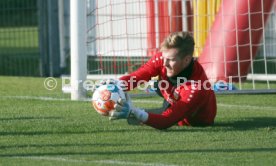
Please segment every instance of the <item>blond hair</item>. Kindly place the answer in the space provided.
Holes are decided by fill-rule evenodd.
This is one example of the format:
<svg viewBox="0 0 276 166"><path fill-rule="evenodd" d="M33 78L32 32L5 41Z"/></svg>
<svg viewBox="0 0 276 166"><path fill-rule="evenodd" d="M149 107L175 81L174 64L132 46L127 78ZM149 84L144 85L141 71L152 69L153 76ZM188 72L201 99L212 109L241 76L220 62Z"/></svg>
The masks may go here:
<svg viewBox="0 0 276 166"><path fill-rule="evenodd" d="M195 43L194 40L193 36L188 32L174 32L167 36L162 43L161 46L160 50L163 51L169 49L174 48L178 49L178 56L180 56L182 58L188 55L189 55L193 56L194 48Z"/></svg>

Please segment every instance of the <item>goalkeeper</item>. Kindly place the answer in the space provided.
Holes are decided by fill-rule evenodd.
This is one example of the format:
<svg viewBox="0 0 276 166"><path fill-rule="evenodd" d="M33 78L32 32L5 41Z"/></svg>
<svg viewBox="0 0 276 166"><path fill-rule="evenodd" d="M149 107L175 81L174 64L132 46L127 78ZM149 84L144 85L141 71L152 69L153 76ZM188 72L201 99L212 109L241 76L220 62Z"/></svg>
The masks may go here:
<svg viewBox="0 0 276 166"><path fill-rule="evenodd" d="M131 74L121 77L119 82L125 86L126 86L126 90L131 90L136 87L139 81L149 81L153 77L158 76L159 79L155 87L158 94L164 98L163 108L161 109L160 113L154 113L144 109L133 107L129 97L124 101L120 100L115 106L115 110L111 115L110 119L112 120L125 118L129 120L134 117L137 120L142 123L158 129L164 129L176 124L180 126L208 126L213 124L216 114L217 107L216 102L216 98L203 68L193 57L194 47L194 40L191 34L187 32L176 32L171 34L165 39L161 45L160 52L153 56L147 63Z"/></svg>

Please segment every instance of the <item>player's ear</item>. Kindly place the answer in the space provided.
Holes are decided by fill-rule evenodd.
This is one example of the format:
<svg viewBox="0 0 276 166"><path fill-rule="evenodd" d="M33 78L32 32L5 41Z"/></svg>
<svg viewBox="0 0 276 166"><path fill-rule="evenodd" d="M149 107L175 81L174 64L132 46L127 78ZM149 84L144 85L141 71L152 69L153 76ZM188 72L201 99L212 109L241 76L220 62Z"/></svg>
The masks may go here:
<svg viewBox="0 0 276 166"><path fill-rule="evenodd" d="M192 56L188 55L187 54L184 58L183 56L182 62L184 66L185 66L189 64L190 64L191 60L192 60Z"/></svg>
<svg viewBox="0 0 276 166"><path fill-rule="evenodd" d="M186 63L190 63L192 59L192 56L190 55L188 55L184 57Z"/></svg>

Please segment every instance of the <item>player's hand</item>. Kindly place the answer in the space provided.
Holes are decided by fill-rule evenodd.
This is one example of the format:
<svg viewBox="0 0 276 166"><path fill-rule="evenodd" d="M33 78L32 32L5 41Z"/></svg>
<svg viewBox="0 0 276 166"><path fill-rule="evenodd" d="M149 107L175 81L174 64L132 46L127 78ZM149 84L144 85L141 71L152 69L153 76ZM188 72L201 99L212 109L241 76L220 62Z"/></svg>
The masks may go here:
<svg viewBox="0 0 276 166"><path fill-rule="evenodd" d="M112 79L107 79L99 80L101 81L96 84L96 90L99 86L109 84L113 84L119 87L123 90L125 90L125 86L122 81L117 79L114 79L110 78Z"/></svg>
<svg viewBox="0 0 276 166"><path fill-rule="evenodd" d="M148 113L147 113L142 109L134 107L133 106L130 98L128 94L126 92L126 100L119 99L116 105L115 104L115 109L111 114L109 119L111 120L120 119L128 119L129 117L134 118L135 118L139 121L143 122L147 121L148 117Z"/></svg>
<svg viewBox="0 0 276 166"><path fill-rule="evenodd" d="M121 97L115 105L115 109L111 114L109 119L111 120L120 119L127 119L130 115L131 111L133 108L131 100L129 95L127 94L129 93L125 93L126 98L124 101Z"/></svg>
<svg viewBox="0 0 276 166"><path fill-rule="evenodd" d="M127 119L129 116L131 112L131 108L129 104L128 105L127 101L120 98L116 104L115 105L115 110L111 112L109 119L110 120L123 119Z"/></svg>
<svg viewBox="0 0 276 166"><path fill-rule="evenodd" d="M116 85L116 82L118 82L114 79L103 79L98 82L96 82L96 88L100 87L100 86L108 84L112 84Z"/></svg>
<svg viewBox="0 0 276 166"><path fill-rule="evenodd" d="M110 78L112 79L106 79L100 80L99 84L101 85L110 84L117 84L118 80L114 79Z"/></svg>

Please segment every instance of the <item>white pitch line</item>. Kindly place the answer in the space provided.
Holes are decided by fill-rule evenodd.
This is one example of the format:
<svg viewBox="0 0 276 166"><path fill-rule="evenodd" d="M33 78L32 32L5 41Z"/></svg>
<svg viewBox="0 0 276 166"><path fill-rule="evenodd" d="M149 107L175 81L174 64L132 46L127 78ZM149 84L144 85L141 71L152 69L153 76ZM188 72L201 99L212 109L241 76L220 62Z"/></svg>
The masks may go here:
<svg viewBox="0 0 276 166"><path fill-rule="evenodd" d="M0 98L15 99L31 100L38 100L53 101L71 101L70 99L62 98L45 97L42 96L0 96Z"/></svg>
<svg viewBox="0 0 276 166"><path fill-rule="evenodd" d="M11 157L13 158L28 159L35 160L39 160L56 161L66 162L83 163L91 163L100 164L104 164L115 165L113 164L122 165L130 165L147 166L178 166L176 165L171 165L159 163L151 163L135 162L131 162L119 160L89 160L71 159L59 157L39 157L29 156L25 156L23 157Z"/></svg>
<svg viewBox="0 0 276 166"><path fill-rule="evenodd" d="M56 98L52 97L34 96L0 96L0 98L16 99L31 100L37 100L54 101L72 101L68 98ZM263 106L251 105L242 105L230 104L218 103L217 105L220 107L225 107L230 108L228 107L237 108L243 108L259 110L276 110L276 107ZM146 103L161 104L164 102L162 101L155 100L137 99L132 99L133 103L137 103L141 104ZM88 100L83 100L85 101L89 101L92 99L86 99Z"/></svg>

